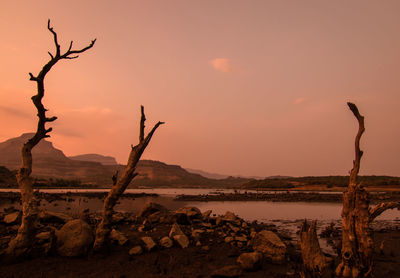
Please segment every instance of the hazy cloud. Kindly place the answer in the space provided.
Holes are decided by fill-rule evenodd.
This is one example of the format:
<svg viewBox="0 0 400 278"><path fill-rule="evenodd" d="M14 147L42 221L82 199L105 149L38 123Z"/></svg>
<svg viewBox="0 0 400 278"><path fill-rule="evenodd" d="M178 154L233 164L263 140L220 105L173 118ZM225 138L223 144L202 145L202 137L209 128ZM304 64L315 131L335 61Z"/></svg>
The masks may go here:
<svg viewBox="0 0 400 278"><path fill-rule="evenodd" d="M110 108L102 107L98 107L88 106L90 107L85 107L81 108L71 109L71 112L74 112L86 114L95 114L108 115L112 113L113 112Z"/></svg>
<svg viewBox="0 0 400 278"><path fill-rule="evenodd" d="M303 103L305 100L305 98L301 97L298 98L294 100L294 104L298 105L299 104Z"/></svg>
<svg viewBox="0 0 400 278"><path fill-rule="evenodd" d="M217 58L212 60L211 59L210 63L214 68L215 69L219 71L227 73L232 71L232 66L230 60L225 58Z"/></svg>
<svg viewBox="0 0 400 278"><path fill-rule="evenodd" d="M33 115L23 110L10 107L0 105L0 111L2 111L6 113L11 115L20 117L25 118L31 118L32 116Z"/></svg>

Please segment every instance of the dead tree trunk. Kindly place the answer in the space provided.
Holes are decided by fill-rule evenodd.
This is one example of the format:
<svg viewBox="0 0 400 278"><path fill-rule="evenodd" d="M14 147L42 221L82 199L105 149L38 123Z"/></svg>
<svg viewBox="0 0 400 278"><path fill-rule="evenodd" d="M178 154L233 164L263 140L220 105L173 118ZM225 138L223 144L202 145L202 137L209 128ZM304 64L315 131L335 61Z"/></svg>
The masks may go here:
<svg viewBox="0 0 400 278"><path fill-rule="evenodd" d="M18 256L23 254L29 250L32 244L35 233L35 222L38 212L37 201L35 198L33 190L33 180L30 175L32 171L32 150L41 140L51 136L47 133L52 132L52 128L46 129L45 123L55 121L57 117L46 118L46 110L41 102L44 95L44 79L46 75L57 62L62 59L73 59L78 57L78 54L90 49L94 45L95 40L92 41L89 46L79 50L72 50L72 40L67 51L62 55L60 51L60 46L58 42L56 33L50 25L49 19L47 29L52 33L56 49L55 55L48 52L51 58L43 67L37 76L29 72L30 80L37 82L37 94L32 96L32 100L38 112L38 123L36 132L33 137L28 140L23 146L21 151L22 163L21 167L18 171L17 176L18 185L21 192L22 208L22 222L16 237L10 241L9 245L6 251L7 255Z"/></svg>
<svg viewBox="0 0 400 278"><path fill-rule="evenodd" d="M140 158L150 141L154 133L159 126L165 122L158 122L146 137L144 137L145 121L144 107L141 105L141 116L140 127L139 142L136 146L132 146L127 165L119 179L114 174L113 180L113 184L111 189L104 202L103 213L102 219L97 228L96 233L94 247L94 251L100 251L105 245L108 239L111 229L113 210L114 206L129 184L137 174L135 172L136 166Z"/></svg>
<svg viewBox="0 0 400 278"><path fill-rule="evenodd" d="M365 130L364 123L364 117L360 114L356 105L352 103L347 103L350 109L358 121L359 127L355 140L355 158L353 162L353 167L350 173L349 185L343 196L342 221L342 238L341 261L336 270L336 275L342 277L366 277L371 273L372 267L372 262L373 244L372 233L369 227L369 203L368 194L357 180L360 167L360 161L363 153L360 149L360 140L362 135Z"/></svg>
<svg viewBox="0 0 400 278"><path fill-rule="evenodd" d="M305 278L330 278L332 275L332 259L325 256L321 250L318 239L316 231L316 221L313 221L310 226L305 220L301 227L300 234L300 245L303 262L304 271L301 275Z"/></svg>

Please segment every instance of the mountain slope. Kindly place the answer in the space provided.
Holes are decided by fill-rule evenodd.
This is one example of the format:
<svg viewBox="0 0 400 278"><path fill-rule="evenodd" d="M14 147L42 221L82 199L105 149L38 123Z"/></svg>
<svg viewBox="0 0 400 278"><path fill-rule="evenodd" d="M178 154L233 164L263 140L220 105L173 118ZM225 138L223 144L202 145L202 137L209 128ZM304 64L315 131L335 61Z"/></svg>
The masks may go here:
<svg viewBox="0 0 400 278"><path fill-rule="evenodd" d="M71 158L67 157L61 150L55 148L51 142L43 140L33 149L33 171L32 176L40 178L44 178L78 180L85 184L92 184L100 186L109 186L111 183L111 178L117 169L120 173L124 170L124 165L113 164L111 165L102 165L117 161L112 157L108 157L96 154L75 156ZM210 179L197 174L190 173L181 167L176 165L169 165L158 161L146 160L140 160L135 171L139 174L130 186L172 187L239 187L249 179L233 178L229 178L221 180ZM23 134L22 136L5 141L0 143L0 164L12 170L18 169L21 163L20 152L22 146L33 134Z"/></svg>

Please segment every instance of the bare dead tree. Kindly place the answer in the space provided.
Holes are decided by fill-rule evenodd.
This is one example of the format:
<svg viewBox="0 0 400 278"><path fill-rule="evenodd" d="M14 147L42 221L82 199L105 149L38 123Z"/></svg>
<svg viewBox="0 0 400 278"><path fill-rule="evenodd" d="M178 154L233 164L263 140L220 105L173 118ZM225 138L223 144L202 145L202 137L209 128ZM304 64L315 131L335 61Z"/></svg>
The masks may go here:
<svg viewBox="0 0 400 278"><path fill-rule="evenodd" d="M152 129L146 137L144 136L145 124L144 106L141 106L141 117L140 124L139 143L135 146L131 145L131 151L129 156L127 165L119 179L117 179L117 172L113 177L113 184L111 189L104 202L102 219L97 228L96 233L94 246L94 250L97 251L101 250L105 245L108 239L111 229L113 210L116 203L127 187L137 174L135 172L136 166L144 151L148 145L154 133L159 126L165 122L158 122Z"/></svg>
<svg viewBox="0 0 400 278"><path fill-rule="evenodd" d="M22 222L16 237L10 241L9 245L6 251L7 255L18 256L28 252L32 244L35 233L35 222L38 212L37 201L34 195L33 188L33 180L31 176L32 168L32 149L44 138L50 137L49 133L53 130L51 127L46 129L45 124L57 120L55 116L48 118L46 114L47 109L45 109L42 100L44 96L44 79L46 75L57 62L64 59L73 59L78 58L78 54L82 53L91 48L95 43L96 39L91 41L90 45L78 50L72 50L73 42L71 40L68 50L62 54L56 33L48 20L47 28L52 33L56 50L55 54L48 52L50 59L43 67L37 76L29 72L30 80L37 82L37 94L31 98L37 110L38 122L36 133L23 146L21 152L22 164L17 174L17 180L19 188L21 192L22 208Z"/></svg>
<svg viewBox="0 0 400 278"><path fill-rule="evenodd" d="M360 139L365 130L364 121L364 117L360 114L356 105L352 103L347 103L357 120L359 126L357 134L355 138L355 157L352 170L350 171L349 184L347 189L343 195L342 222L342 243L340 263L336 268L335 273L336 277L348 277L352 278L367 277L372 274L373 243L372 231L369 225L375 218L388 209L400 208L400 202L395 202L381 203L372 208L369 207L369 197L367 192L363 187L361 183L357 183L357 179L360 168L360 163L363 153L360 149ZM305 277L323 277L320 265L325 266L325 260L320 249L317 236L310 227L303 225L301 232L300 242L304 266L306 270Z"/></svg>

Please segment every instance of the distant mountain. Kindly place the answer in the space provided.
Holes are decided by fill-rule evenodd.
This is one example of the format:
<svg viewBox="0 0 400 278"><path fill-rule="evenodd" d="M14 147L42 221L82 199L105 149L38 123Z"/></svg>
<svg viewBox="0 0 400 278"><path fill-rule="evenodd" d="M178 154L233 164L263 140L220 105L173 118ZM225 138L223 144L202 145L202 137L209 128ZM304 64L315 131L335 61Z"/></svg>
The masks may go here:
<svg viewBox="0 0 400 278"><path fill-rule="evenodd" d="M125 166L117 164L114 158L95 154L90 154L75 156L71 158L67 157L61 150L55 148L52 143L46 140L42 140L32 151L33 159L33 176L38 178L47 179L54 179L79 180L84 184L91 184L101 186L109 186L111 183L111 178L117 169L121 173ZM249 181L249 179L237 178L230 177L218 180L205 177L198 174L190 173L178 165L169 165L162 162L149 160L140 160L135 171L139 174L134 180L131 185L136 186L161 187L239 187L244 183ZM9 170L15 170L19 168L21 164L20 150L22 146L33 134L23 134L22 136L10 139L4 142L0 142L0 165L6 166Z"/></svg>
<svg viewBox="0 0 400 278"><path fill-rule="evenodd" d="M229 177L229 175L225 175L213 173L210 173L205 171L193 169L187 168L184 169L190 173L198 174L204 177L212 179L225 179Z"/></svg>
<svg viewBox="0 0 400 278"><path fill-rule="evenodd" d="M97 162L102 164L103 165L116 165L118 164L115 158L111 156L105 156L97 154L81 154L83 155L70 156L67 158L74 160L80 161L84 161Z"/></svg>

